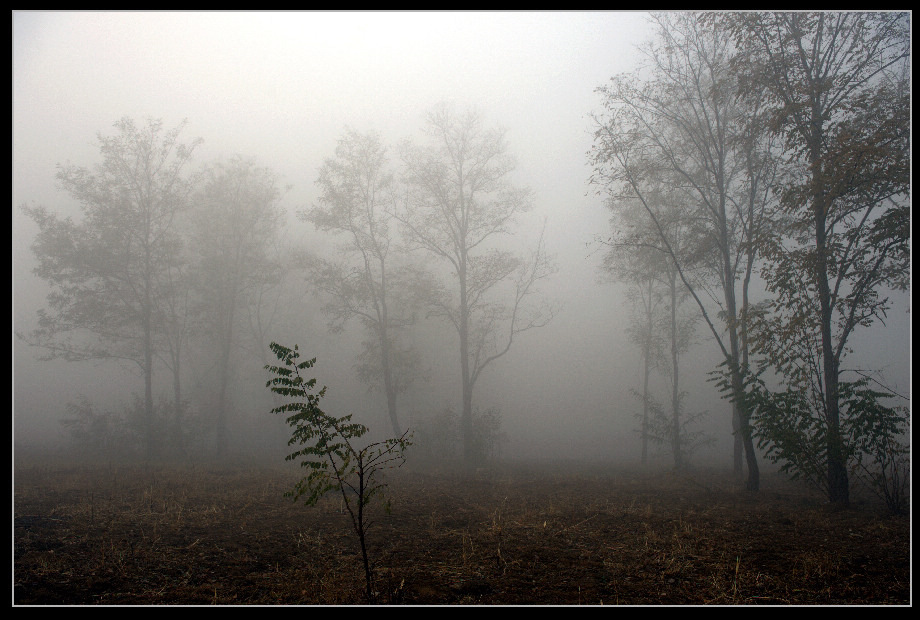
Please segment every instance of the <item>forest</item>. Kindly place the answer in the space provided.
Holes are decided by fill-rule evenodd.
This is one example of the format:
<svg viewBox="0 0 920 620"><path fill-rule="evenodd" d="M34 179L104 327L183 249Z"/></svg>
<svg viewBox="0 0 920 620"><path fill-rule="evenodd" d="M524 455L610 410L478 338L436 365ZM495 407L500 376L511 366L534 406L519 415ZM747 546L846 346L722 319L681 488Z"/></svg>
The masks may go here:
<svg viewBox="0 0 920 620"><path fill-rule="evenodd" d="M28 259L14 257L14 274L32 272L28 291L14 278L14 297L40 300L24 317L14 302L14 605L356 605L589 605L910 604L910 394L872 360L909 358L910 330L893 332L898 351L877 350L910 305L911 24L909 12L666 12L647 15L648 37L637 46L635 65L586 88L595 108L580 110L589 144L561 156L584 166L580 190L607 225L576 241L596 264L570 262L564 224L543 214L540 194L526 184L514 133L492 121L488 105L437 99L416 118L412 138L348 123L300 184L314 186L311 199L291 205L292 184L261 157L238 154L200 161L209 137L193 137L190 122L123 115L78 153L61 152L52 178L62 208L27 198L14 205L14 218L29 225ZM23 388L35 376L56 408L35 439L37 406ZM604 357L577 357L585 342L606 343L597 327L619 335ZM603 377L620 363L629 368L628 381ZM593 297L601 322L582 318ZM565 281L586 296L569 297Z"/></svg>

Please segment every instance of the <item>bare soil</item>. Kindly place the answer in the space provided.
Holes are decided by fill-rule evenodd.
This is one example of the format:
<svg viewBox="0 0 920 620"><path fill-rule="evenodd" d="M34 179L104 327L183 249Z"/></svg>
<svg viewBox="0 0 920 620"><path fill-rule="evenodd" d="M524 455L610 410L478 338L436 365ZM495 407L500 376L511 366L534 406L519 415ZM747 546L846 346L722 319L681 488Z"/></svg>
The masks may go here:
<svg viewBox="0 0 920 620"><path fill-rule="evenodd" d="M369 537L376 603L418 605L857 605L910 605L910 518L889 514L876 502L858 500L848 509L834 509L818 495L777 475L765 475L760 493L748 493L733 478L709 471L650 473L596 465L558 464L497 466L465 475L408 464L389 476L390 512L376 502ZM298 471L255 467L80 466L16 466L14 478L14 605L366 605L358 542L339 497L327 496L316 507L305 507L282 495L294 485Z"/></svg>

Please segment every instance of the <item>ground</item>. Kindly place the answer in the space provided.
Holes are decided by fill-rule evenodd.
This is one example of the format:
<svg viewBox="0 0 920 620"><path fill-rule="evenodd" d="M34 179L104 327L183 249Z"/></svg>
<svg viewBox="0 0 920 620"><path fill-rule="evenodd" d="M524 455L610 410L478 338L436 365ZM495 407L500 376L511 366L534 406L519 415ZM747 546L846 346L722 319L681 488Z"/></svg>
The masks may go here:
<svg viewBox="0 0 920 620"><path fill-rule="evenodd" d="M706 469L680 473L560 462L497 465L461 475L447 467L405 466L388 474L389 512L375 502L368 536L376 603L422 605L646 605L855 604L910 605L910 529L908 516L888 514L880 503L862 499L845 509L831 507L816 493L777 474L765 474L760 492L750 494L730 476ZM282 495L296 483L297 471L273 467L16 465L14 473L14 605L336 605L367 603L359 545L340 497L328 496L310 508Z"/></svg>

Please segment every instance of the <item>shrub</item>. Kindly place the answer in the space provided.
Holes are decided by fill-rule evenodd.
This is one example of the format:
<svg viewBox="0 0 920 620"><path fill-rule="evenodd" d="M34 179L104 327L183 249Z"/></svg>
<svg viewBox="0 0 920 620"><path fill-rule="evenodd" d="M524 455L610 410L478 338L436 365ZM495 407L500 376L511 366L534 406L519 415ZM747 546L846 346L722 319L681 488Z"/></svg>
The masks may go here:
<svg viewBox="0 0 920 620"><path fill-rule="evenodd" d="M288 444L302 446L286 457L286 460L300 460L300 465L310 472L284 495L297 499L303 497L306 505L314 505L321 497L330 492L340 493L355 533L359 539L366 582L366 597L371 603L374 599L372 572L367 550L366 535L370 523L364 510L385 485L377 476L385 468L401 466L405 459L405 451L410 444L408 431L401 436L370 444L360 450L354 447L352 441L361 437L369 430L365 426L351 422L351 414L338 418L324 413L318 403L325 394L325 387L315 392L316 378L305 379L300 372L315 366L316 358L298 363L299 353L296 345L291 349L273 342L269 347L283 364L276 366L268 365L264 367L276 376L265 384L274 393L293 400L272 409L273 413L290 414L286 421L294 429Z"/></svg>

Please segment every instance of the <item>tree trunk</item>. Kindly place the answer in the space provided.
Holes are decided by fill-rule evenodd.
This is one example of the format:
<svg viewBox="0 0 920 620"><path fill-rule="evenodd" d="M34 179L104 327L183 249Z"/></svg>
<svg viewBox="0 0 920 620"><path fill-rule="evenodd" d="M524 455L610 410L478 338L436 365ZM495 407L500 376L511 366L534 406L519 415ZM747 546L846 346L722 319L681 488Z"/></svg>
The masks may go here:
<svg viewBox="0 0 920 620"><path fill-rule="evenodd" d="M679 398L679 365L677 323L676 309L677 305L677 294L676 271L670 272L671 318L671 337L672 387L672 393L671 397L672 405L671 443L675 469L681 469L683 465L681 452L680 437L681 426L680 421Z"/></svg>
<svg viewBox="0 0 920 620"><path fill-rule="evenodd" d="M402 434L398 421L397 402L397 390L392 376L391 353L389 338L387 331L386 322L388 318L384 308L378 331L380 341L381 353L381 360L384 384L384 390L386 395L388 416L394 436L397 437Z"/></svg>
<svg viewBox="0 0 920 620"><path fill-rule="evenodd" d="M184 408L182 400L181 385L180 362L179 350L177 350L173 362L173 379L174 401L174 418L172 426L171 436L172 448L179 454L185 455L185 450L183 434L183 418Z"/></svg>
<svg viewBox="0 0 920 620"><path fill-rule="evenodd" d="M749 421L750 417L749 412L739 404L744 393L740 364L741 357L738 330L738 317L735 293L735 272L732 258L729 252L729 237L727 228L725 198L723 193L721 197L720 212L720 227L723 274L723 288L726 305L726 321L729 335L731 384L734 403L733 408L733 426L737 421L737 431L740 438L748 468L747 489L751 491L759 491L759 470Z"/></svg>
<svg viewBox="0 0 920 620"><path fill-rule="evenodd" d="M646 310L647 325L643 350L644 362L643 391L643 409L642 426L641 430L642 434L641 461L643 465L647 465L648 453L649 431L649 382L651 371L651 355L653 332L652 298L653 292L654 280L650 278L648 282L648 294Z"/></svg>
<svg viewBox="0 0 920 620"><path fill-rule="evenodd" d="M825 390L827 470L829 500L833 503L845 506L849 504L849 485L840 427L839 398L838 382L839 378L838 362L834 353L832 323L833 308L828 280L828 272L826 238L826 215L828 207L825 196L823 181L823 172L819 161L815 161L812 168L814 176L814 196L813 211L815 220L816 260L815 276L820 308L820 326Z"/></svg>
<svg viewBox="0 0 920 620"><path fill-rule="evenodd" d="M153 391L152 377L153 373L153 362L152 339L149 310L145 310L144 347L145 409L146 451L147 459L154 459L157 453Z"/></svg>
<svg viewBox="0 0 920 620"><path fill-rule="evenodd" d="M465 466L469 468L473 467L476 456L473 435L472 410L472 399L473 389L469 355L469 325L470 315L467 296L466 263L463 258L460 263L461 267L458 274L460 282L460 326L459 330L462 384L462 397L463 405L460 422L463 446L463 458Z"/></svg>
<svg viewBox="0 0 920 620"><path fill-rule="evenodd" d="M651 370L650 367L650 344L647 342L645 346L644 355L643 401L643 414L641 432L642 432L641 443L641 461L643 465L647 464L649 429L649 379Z"/></svg>
<svg viewBox="0 0 920 620"><path fill-rule="evenodd" d="M230 359L232 346L235 303L231 303L228 309L227 323L225 327L225 332L221 340L221 346L219 366L219 389L217 401L216 438L216 456L221 459L226 453L228 440L226 406L226 397L230 371Z"/></svg>
<svg viewBox="0 0 920 620"><path fill-rule="evenodd" d="M144 295L142 311L143 315L144 347L145 410L146 454L147 459L153 459L157 453L154 404L153 393L153 322L152 293L151 289L153 280L150 249L149 244L145 244L144 257ZM149 207L146 212L147 218L145 222L145 239L149 239Z"/></svg>
<svg viewBox="0 0 920 620"><path fill-rule="evenodd" d="M744 446L741 431L741 424L740 420L741 412L740 408L737 403L732 403L732 422L733 444L733 458L732 463L734 476L739 479L743 478L744 460Z"/></svg>

